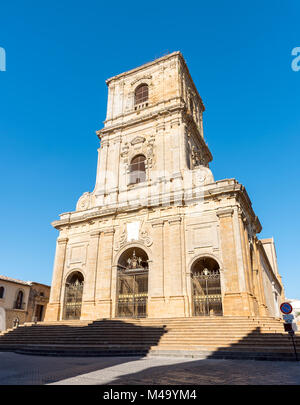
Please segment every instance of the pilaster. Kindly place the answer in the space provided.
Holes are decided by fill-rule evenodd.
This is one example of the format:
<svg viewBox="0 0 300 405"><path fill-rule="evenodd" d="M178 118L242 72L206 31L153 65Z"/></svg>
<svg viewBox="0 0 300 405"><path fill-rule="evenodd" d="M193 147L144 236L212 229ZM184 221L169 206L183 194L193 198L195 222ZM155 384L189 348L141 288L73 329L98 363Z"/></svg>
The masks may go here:
<svg viewBox="0 0 300 405"><path fill-rule="evenodd" d="M152 222L152 233L153 243L152 248L155 253L153 256L153 262L151 265L153 271L149 271L149 282L148 305L148 316L151 318L159 317L164 315L165 292L164 291L164 224L164 220L160 219Z"/></svg>
<svg viewBox="0 0 300 405"><path fill-rule="evenodd" d="M114 230L111 226L102 230L100 240L100 246L99 248L101 253L99 262L99 266L97 270L96 291L96 310L97 318L110 318L112 315L112 298L116 293L116 286L112 282L113 238L114 240Z"/></svg>
<svg viewBox="0 0 300 405"><path fill-rule="evenodd" d="M65 237L61 237L57 239L56 252L54 266L52 281L51 286L49 303L48 303L45 316L45 321L55 321L59 319L60 314L60 310L62 306L60 302L61 291L63 286L63 275L65 263L66 255L66 251L68 240L69 239Z"/></svg>
<svg viewBox="0 0 300 405"><path fill-rule="evenodd" d="M223 315L232 315L241 316L249 314L246 295L245 291L241 291L239 276L239 272L237 260L236 242L235 237L237 236L233 217L234 213L234 209L230 207L217 210L217 215L219 219L220 236L225 279L226 290L223 296Z"/></svg>
<svg viewBox="0 0 300 405"><path fill-rule="evenodd" d="M98 253L99 245L100 231L93 231L90 235L90 240L88 249L87 270L86 278L84 281L84 286L82 307L81 314L81 319L87 319L89 320L94 318L95 306L96 273L98 260Z"/></svg>

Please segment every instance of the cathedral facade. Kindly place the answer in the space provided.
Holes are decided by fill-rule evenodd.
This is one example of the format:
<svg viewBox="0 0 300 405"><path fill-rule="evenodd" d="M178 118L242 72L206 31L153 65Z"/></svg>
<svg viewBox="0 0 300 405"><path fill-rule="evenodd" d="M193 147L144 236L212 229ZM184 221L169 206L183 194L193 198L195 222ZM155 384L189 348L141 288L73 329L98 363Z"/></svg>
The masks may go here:
<svg viewBox="0 0 300 405"><path fill-rule="evenodd" d="M96 132L100 141L95 190L83 194L77 202L76 211L64 213L52 224L59 232L57 243L50 299L46 314L46 321L74 319L133 318L143 317L156 318L203 316L279 316L278 308L285 295L278 269L273 239L259 239L258 235L262 228L244 186L234 179L215 180L209 167L212 155L204 139L203 128L204 105L191 77L181 52L175 52L107 80L108 92L107 114L103 129Z"/></svg>

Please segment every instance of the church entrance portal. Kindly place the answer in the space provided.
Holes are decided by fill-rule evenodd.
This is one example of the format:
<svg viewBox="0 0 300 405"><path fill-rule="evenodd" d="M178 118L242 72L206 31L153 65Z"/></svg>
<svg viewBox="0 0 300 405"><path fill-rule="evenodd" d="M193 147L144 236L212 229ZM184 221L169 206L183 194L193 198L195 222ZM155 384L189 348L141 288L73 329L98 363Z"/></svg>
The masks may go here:
<svg viewBox="0 0 300 405"><path fill-rule="evenodd" d="M117 290L117 301L116 316L126 318L141 318L147 316L148 286L148 256L141 248L130 248L123 253L120 258L118 263Z"/></svg>
<svg viewBox="0 0 300 405"><path fill-rule="evenodd" d="M196 316L223 316L222 305L222 301L219 266L217 262L213 259L208 257L204 257L196 261L192 268L193 315Z"/></svg>
<svg viewBox="0 0 300 405"><path fill-rule="evenodd" d="M74 272L70 274L67 280L65 290L64 318L66 320L76 319L80 319L81 313L82 298L84 281L83 275L79 272Z"/></svg>

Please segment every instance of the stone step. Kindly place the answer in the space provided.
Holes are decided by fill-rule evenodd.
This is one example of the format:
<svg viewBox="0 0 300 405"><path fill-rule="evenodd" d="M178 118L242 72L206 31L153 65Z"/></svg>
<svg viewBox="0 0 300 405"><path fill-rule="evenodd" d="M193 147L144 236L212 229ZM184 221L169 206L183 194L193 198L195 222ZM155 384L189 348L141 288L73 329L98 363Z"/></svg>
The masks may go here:
<svg viewBox="0 0 300 405"><path fill-rule="evenodd" d="M270 360L284 360L288 361L295 360L294 354L289 352L271 352L266 348L259 351L250 351L246 348L233 351L229 348L220 350L213 350L210 348L201 347L186 349L180 347L175 350L151 348L150 350L146 347L128 347L124 348L103 346L85 347L82 346L78 347L75 346L68 348L60 346L30 346L24 347L16 347L14 352L30 355L55 356L82 356L86 357L103 356L141 356L154 357L156 356L173 357L205 358L234 359Z"/></svg>
<svg viewBox="0 0 300 405"><path fill-rule="evenodd" d="M32 333L51 333L60 332L72 334L73 333L86 333L84 332L98 333L108 331L113 331L117 332L122 331L130 332L147 331L157 332L164 331L181 331L185 332L196 331L207 331L205 330L214 331L232 331L239 332L237 331L268 330L266 331L273 330L285 331L283 327L272 328L263 326L256 326L250 325L247 327L240 327L236 326L232 327L219 327L211 325L206 327L199 326L187 327L174 327L168 325L164 327L133 327L129 328L115 327L103 327L93 328L87 327L83 329L74 329L76 328L68 329L58 327L50 329L46 328L30 327L18 328L9 332L16 333L25 333L29 331Z"/></svg>
<svg viewBox="0 0 300 405"><path fill-rule="evenodd" d="M86 331L94 332L94 333L103 331L108 330L121 331L125 330L129 332L130 331L135 331L142 330L149 331L172 330L178 330L188 332L196 330L220 330L224 331L228 330L232 330L239 331L237 330L245 331L257 329L262 330L278 330L283 331L284 327L280 325L279 326L253 325L242 326L236 325L229 326L219 325L221 326L215 325L195 326L197 325L189 326L183 325L181 326L166 325L158 327L146 327L138 326L140 327L133 326L129 327L115 326L108 326L90 327L88 326L84 328L65 328L61 326L49 328L45 326L43 327L35 327L37 326L19 328L13 329L14 333L24 333L29 330L33 333L55 332L56 331L67 333L75 333L73 332L83 333Z"/></svg>
<svg viewBox="0 0 300 405"><path fill-rule="evenodd" d="M3 334L0 338L0 350L7 350L44 355L76 355L126 355L134 353L138 355L144 355L153 350L155 356L155 350L171 351L174 356L181 351L189 352L194 351L198 353L205 351L214 352L213 355L226 351L235 356L239 352L258 353L280 356L293 351L291 340L288 334L284 333L282 321L272 318L222 317L206 318L140 319L139 320L123 319L88 321L72 321L37 323L30 323ZM296 343L299 348L300 333L296 338Z"/></svg>

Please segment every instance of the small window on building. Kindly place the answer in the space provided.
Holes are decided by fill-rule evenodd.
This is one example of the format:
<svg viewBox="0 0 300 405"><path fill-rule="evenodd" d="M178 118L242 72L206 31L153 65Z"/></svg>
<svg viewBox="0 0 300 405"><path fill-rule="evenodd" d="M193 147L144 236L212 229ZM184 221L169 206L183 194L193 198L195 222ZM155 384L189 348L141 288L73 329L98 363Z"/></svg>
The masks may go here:
<svg viewBox="0 0 300 405"><path fill-rule="evenodd" d="M18 293L17 298L15 304L15 309L22 309L23 305L23 292L20 290Z"/></svg>
<svg viewBox="0 0 300 405"><path fill-rule="evenodd" d="M138 104L146 102L148 99L148 85L146 84L142 84L136 88L135 93L135 105Z"/></svg>
<svg viewBox="0 0 300 405"><path fill-rule="evenodd" d="M146 159L144 155L137 155L132 159L129 170L130 170L130 184L135 184L146 181L146 174L145 161Z"/></svg>
<svg viewBox="0 0 300 405"><path fill-rule="evenodd" d="M5 289L2 285L0 288L0 299L4 298L4 293Z"/></svg>

